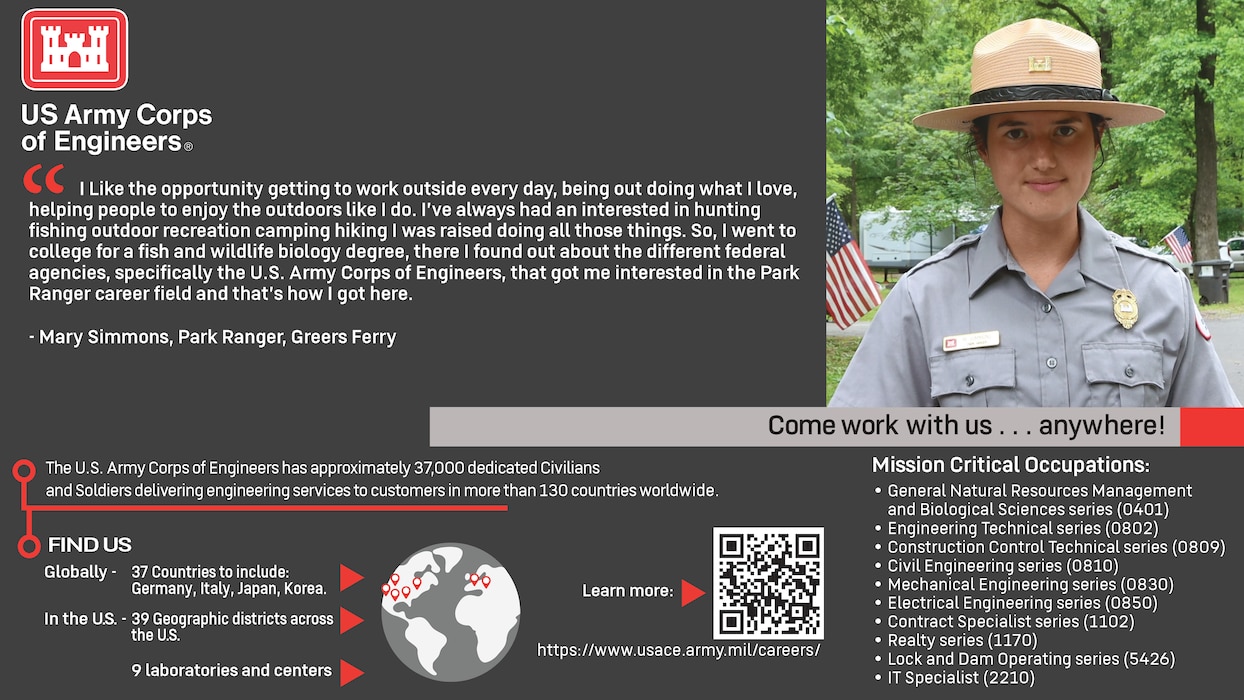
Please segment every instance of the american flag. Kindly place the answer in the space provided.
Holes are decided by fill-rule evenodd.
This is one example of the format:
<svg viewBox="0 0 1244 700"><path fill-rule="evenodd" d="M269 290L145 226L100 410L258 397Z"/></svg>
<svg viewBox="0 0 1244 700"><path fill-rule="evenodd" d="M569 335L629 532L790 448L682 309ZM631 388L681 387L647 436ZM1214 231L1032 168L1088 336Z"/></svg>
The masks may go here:
<svg viewBox="0 0 1244 700"><path fill-rule="evenodd" d="M845 329L882 302L877 285L857 243L851 236L846 223L833 197L826 199L826 226L827 232L826 255L826 308L839 328Z"/></svg>
<svg viewBox="0 0 1244 700"><path fill-rule="evenodd" d="M1183 263L1193 263L1192 256L1191 244L1182 226L1179 226L1166 235L1163 240L1175 256L1177 260Z"/></svg>

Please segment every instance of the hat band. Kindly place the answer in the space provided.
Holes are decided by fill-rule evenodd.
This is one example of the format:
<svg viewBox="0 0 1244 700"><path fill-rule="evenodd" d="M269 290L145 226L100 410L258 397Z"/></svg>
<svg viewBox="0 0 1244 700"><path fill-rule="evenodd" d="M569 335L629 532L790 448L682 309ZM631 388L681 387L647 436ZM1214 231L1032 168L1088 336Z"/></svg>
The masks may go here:
<svg viewBox="0 0 1244 700"><path fill-rule="evenodd" d="M1004 102L1021 101L1066 100L1119 102L1118 98L1105 89L1066 85L1026 85L1024 86L1010 86L977 91L970 96L970 104L974 105Z"/></svg>

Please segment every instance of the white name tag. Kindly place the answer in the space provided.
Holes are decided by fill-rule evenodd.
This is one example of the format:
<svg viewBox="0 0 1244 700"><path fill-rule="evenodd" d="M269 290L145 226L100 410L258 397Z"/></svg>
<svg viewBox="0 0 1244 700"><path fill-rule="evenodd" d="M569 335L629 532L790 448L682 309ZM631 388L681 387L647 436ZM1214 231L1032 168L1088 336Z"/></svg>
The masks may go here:
<svg viewBox="0 0 1244 700"><path fill-rule="evenodd" d="M975 348L1000 346L1000 332L995 330L943 337L943 352L949 352Z"/></svg>

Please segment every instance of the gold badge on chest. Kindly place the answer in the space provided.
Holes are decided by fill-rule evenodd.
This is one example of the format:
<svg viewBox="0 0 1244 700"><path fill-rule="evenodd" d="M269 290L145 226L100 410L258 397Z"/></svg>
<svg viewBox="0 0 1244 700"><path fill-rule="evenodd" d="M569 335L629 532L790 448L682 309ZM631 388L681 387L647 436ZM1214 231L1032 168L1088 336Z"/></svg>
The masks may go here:
<svg viewBox="0 0 1244 700"><path fill-rule="evenodd" d="M1131 329L1138 319L1138 306L1136 297L1130 290L1124 289L1118 289L1113 294L1113 310L1116 320L1126 329Z"/></svg>

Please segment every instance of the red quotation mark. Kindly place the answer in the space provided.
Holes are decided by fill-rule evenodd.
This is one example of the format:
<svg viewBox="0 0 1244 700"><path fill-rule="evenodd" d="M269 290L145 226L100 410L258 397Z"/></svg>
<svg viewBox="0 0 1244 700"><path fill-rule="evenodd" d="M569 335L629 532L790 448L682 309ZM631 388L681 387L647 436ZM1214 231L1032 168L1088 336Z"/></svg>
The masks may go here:
<svg viewBox="0 0 1244 700"><path fill-rule="evenodd" d="M27 170L23 179L24 185L28 192L34 194L38 194L44 188L34 181L35 174L42 168L42 164L36 164ZM64 191L64 187L55 180L56 174L65 166L62 164L58 164L49 169L45 177L46 186L49 191L54 194L59 194Z"/></svg>

